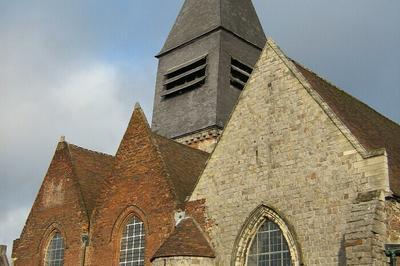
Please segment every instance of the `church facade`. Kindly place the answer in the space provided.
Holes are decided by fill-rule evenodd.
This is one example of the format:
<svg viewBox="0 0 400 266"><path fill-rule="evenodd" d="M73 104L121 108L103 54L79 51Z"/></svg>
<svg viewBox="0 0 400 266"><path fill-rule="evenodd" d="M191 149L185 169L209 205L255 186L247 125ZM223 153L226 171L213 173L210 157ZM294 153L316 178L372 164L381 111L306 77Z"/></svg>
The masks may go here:
<svg viewBox="0 0 400 266"><path fill-rule="evenodd" d="M388 119L287 56L271 39L266 39L251 0L186 0L161 52L156 56L159 60L152 123L150 127L140 106L136 105L126 131L115 156L81 148L61 139L20 237L13 242L13 265L153 265L157 266L194 265L208 266L227 265L396 265L396 256L400 251L400 126Z"/></svg>

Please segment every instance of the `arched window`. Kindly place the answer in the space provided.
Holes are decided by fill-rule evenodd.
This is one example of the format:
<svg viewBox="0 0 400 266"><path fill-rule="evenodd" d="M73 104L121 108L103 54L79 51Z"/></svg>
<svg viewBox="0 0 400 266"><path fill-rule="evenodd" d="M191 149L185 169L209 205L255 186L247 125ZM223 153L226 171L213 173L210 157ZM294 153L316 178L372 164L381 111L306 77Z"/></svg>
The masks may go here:
<svg viewBox="0 0 400 266"><path fill-rule="evenodd" d="M236 239L232 255L231 265L238 266L260 266L299 266L301 259L300 249L297 244L294 233L293 228L289 229L287 222L283 220L279 214L272 209L264 205L260 205L249 215L242 227Z"/></svg>
<svg viewBox="0 0 400 266"><path fill-rule="evenodd" d="M291 258L289 248L286 240L282 233L282 232L278 225L273 222L269 220L266 220L259 229L252 241L248 255L247 262L248 266L291 266Z"/></svg>
<svg viewBox="0 0 400 266"><path fill-rule="evenodd" d="M56 232L51 239L48 245L46 250L45 263L46 266L62 266L64 261L64 240L62 236L59 232Z"/></svg>
<svg viewBox="0 0 400 266"><path fill-rule="evenodd" d="M144 265L145 234L144 226L143 222L136 217L131 217L128 221L124 229L121 240L120 247L120 257L119 262L120 260L119 266L140 266Z"/></svg>

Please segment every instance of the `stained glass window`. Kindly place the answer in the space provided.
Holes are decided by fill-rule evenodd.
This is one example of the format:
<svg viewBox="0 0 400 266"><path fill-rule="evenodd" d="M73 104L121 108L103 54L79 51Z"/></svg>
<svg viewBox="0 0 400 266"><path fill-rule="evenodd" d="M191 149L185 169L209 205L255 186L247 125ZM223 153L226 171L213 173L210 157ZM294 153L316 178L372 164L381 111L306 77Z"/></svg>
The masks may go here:
<svg viewBox="0 0 400 266"><path fill-rule="evenodd" d="M121 240L120 257L120 261L119 266L144 266L144 257L145 235L144 226L142 221L135 217L132 217L128 222L125 227Z"/></svg>
<svg viewBox="0 0 400 266"><path fill-rule="evenodd" d="M58 232L56 233L55 233L47 248L45 260L45 265L48 266L62 266L64 261L64 241L62 235Z"/></svg>
<svg viewBox="0 0 400 266"><path fill-rule="evenodd" d="M282 233L278 225L271 221L267 220L259 229L251 244L250 250L249 252L247 266L291 266L291 258L290 253L287 242Z"/></svg>

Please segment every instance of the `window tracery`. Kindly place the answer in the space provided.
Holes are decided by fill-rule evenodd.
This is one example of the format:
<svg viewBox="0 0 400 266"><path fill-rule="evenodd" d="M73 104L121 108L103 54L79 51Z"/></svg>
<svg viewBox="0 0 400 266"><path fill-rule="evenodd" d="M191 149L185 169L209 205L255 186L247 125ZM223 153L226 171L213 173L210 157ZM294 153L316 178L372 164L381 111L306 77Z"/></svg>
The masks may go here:
<svg viewBox="0 0 400 266"><path fill-rule="evenodd" d="M62 266L64 262L64 252L65 248L64 244L64 240L60 232L56 232L51 239L48 245L46 250L45 263L46 266Z"/></svg>
<svg viewBox="0 0 400 266"><path fill-rule="evenodd" d="M253 266L257 265L264 266L299 266L301 261L300 250L297 245L293 231L289 229L288 224L272 209L264 205L260 205L249 215L244 224L235 241L231 264L233 266Z"/></svg>
<svg viewBox="0 0 400 266"><path fill-rule="evenodd" d="M120 248L119 265L122 266L140 266L144 265L145 238L145 232L144 225L142 221L136 217L131 217L128 221L123 231L120 244Z"/></svg>

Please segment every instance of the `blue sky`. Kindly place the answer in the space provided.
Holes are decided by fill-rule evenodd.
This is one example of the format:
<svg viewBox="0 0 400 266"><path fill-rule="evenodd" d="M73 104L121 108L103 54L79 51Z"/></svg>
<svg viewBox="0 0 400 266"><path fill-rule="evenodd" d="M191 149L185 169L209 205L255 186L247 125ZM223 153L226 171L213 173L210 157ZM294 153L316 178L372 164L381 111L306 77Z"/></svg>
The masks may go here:
<svg viewBox="0 0 400 266"><path fill-rule="evenodd" d="M179 0L117 0L113 1L95 0L44 0L40 1L24 0L0 0L0 203L0 242L11 246L11 241L19 236L22 227L48 166L57 142L61 135L66 135L67 141L81 146L114 154L127 123L135 102L140 102L150 121L157 62L154 56L161 48L183 1ZM400 4L399 0L339 0L335 1L321 0L253 0L267 36L271 36L289 56L305 65L398 123L400 119Z"/></svg>

